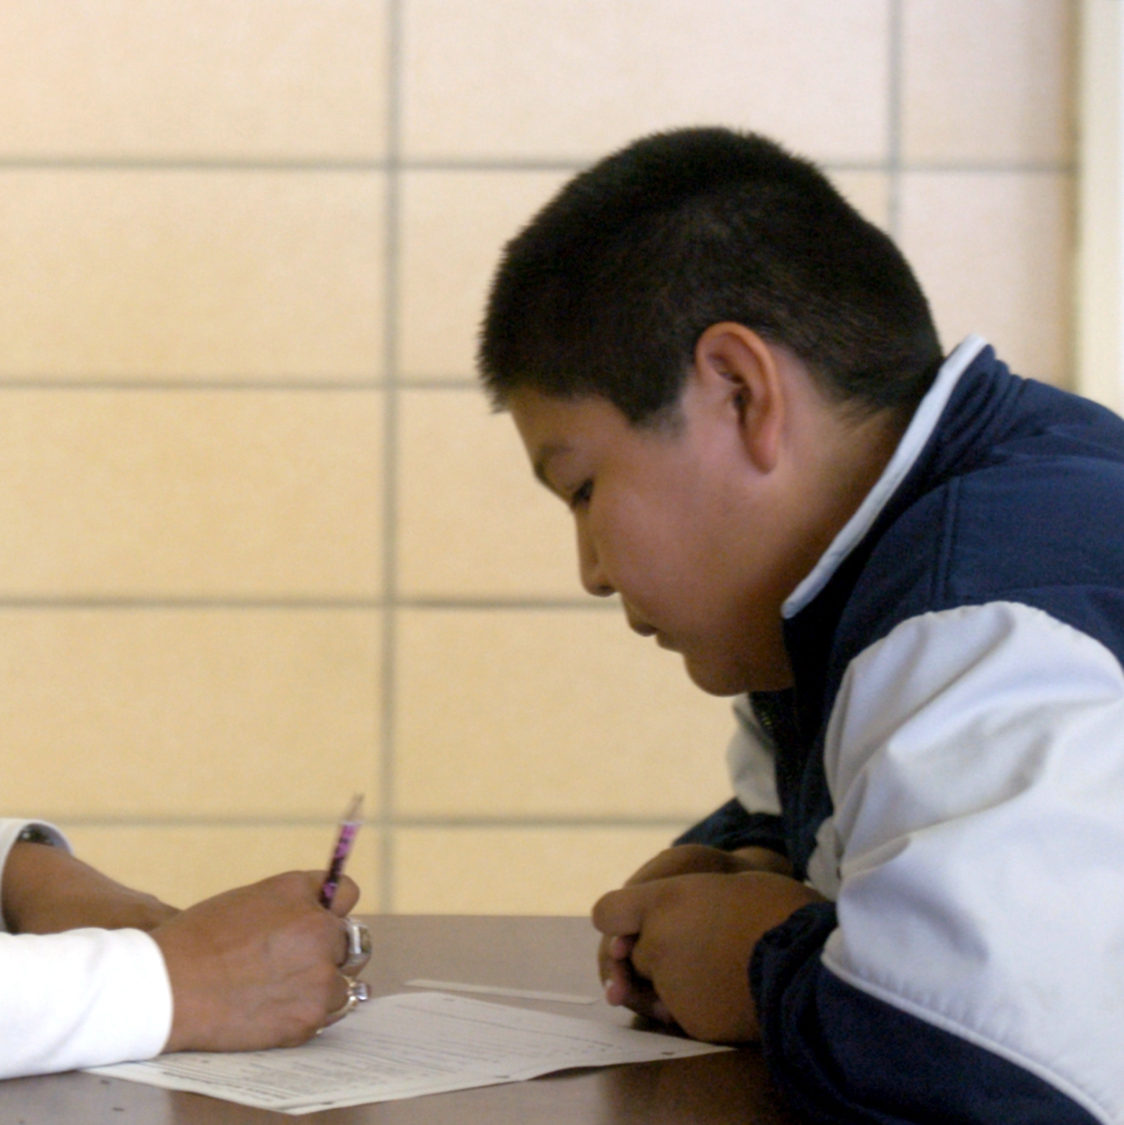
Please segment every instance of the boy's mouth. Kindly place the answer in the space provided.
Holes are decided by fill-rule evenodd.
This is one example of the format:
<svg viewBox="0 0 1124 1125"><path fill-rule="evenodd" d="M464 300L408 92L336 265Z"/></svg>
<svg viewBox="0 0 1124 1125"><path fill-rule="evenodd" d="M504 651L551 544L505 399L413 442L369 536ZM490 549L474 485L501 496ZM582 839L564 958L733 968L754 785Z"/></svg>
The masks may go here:
<svg viewBox="0 0 1124 1125"><path fill-rule="evenodd" d="M629 618L628 622L631 629L642 637L655 637L657 644L662 648L672 651L676 651L669 638L654 626Z"/></svg>

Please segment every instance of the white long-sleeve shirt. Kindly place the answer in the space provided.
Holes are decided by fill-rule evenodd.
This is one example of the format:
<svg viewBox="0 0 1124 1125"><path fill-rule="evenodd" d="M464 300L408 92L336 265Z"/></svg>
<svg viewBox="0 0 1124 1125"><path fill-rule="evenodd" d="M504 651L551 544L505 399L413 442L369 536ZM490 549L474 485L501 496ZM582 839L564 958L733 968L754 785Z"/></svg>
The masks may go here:
<svg viewBox="0 0 1124 1125"><path fill-rule="evenodd" d="M7 933L0 914L0 1079L59 1071L153 1057L161 1051L171 1030L172 998L170 982L159 947L149 935L137 929L106 930L90 928L49 935ZM56 846L68 847L64 837L53 826L25 820L1 819L0 824L0 879L10 850L22 831L33 824L48 832Z"/></svg>

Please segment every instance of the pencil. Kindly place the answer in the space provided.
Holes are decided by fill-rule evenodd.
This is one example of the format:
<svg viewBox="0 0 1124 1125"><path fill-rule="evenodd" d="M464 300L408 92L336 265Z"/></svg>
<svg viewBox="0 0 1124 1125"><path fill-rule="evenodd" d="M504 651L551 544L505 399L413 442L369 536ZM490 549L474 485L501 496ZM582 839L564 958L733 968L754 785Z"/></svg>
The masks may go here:
<svg viewBox="0 0 1124 1125"><path fill-rule="evenodd" d="M344 867L361 822L359 818L364 795L359 794L354 797L341 818L336 844L320 890L319 901L324 908L331 908Z"/></svg>

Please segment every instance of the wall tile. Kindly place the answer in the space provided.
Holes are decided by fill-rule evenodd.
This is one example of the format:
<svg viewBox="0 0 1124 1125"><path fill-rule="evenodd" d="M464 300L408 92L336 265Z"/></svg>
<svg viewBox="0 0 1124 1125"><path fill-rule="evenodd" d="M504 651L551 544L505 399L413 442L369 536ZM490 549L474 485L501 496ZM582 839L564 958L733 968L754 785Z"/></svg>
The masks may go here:
<svg viewBox="0 0 1124 1125"><path fill-rule="evenodd" d="M372 379L382 374L383 182L375 173L67 170L11 169L0 173L0 232L6 252L0 277L0 376L79 380L130 379Z"/></svg>
<svg viewBox="0 0 1124 1125"><path fill-rule="evenodd" d="M403 377L471 377L474 370L476 339L491 279L504 246L568 178L568 174L526 171L408 171L401 178L401 256L399 368Z"/></svg>
<svg viewBox="0 0 1124 1125"><path fill-rule="evenodd" d="M403 379L471 379L474 373L476 343L491 280L505 246L570 177L571 172L446 170L406 172L401 179L401 264L398 329L398 364ZM888 219L888 178L884 173L844 170L830 173L842 193L871 220L885 227Z"/></svg>
<svg viewBox="0 0 1124 1125"><path fill-rule="evenodd" d="M382 397L380 392L288 393L27 390L6 392L0 422L0 516L7 531L0 544L0 595L52 597L275 596L369 598L380 592L379 492Z"/></svg>
<svg viewBox="0 0 1124 1125"><path fill-rule="evenodd" d="M904 0L902 62L902 142L904 159L911 162L975 161L984 163L1069 161L1073 157L1075 40L1079 6L1067 0Z"/></svg>
<svg viewBox="0 0 1124 1125"><path fill-rule="evenodd" d="M270 0L269 4L230 3L225 0L92 0L6 0L0 8L0 38L7 50L0 102L0 151L19 157L178 158L227 156L241 160L289 158L375 159L384 155L386 146L387 36L388 4L383 0Z"/></svg>
<svg viewBox="0 0 1124 1125"><path fill-rule="evenodd" d="M461 828L401 829L395 834L392 909L400 913L587 914L599 896L623 883L637 868L668 845L678 829L594 828ZM591 989L598 992L594 961L591 953Z"/></svg>
<svg viewBox="0 0 1124 1125"><path fill-rule="evenodd" d="M0 79L0 402L0 663L7 811L56 816L94 863L182 903L285 867L323 864L341 802L362 787L372 813L352 869L367 886L363 909L579 912L729 793L722 754L732 726L728 703L693 689L677 659L631 636L617 610L580 593L568 514L533 482L510 419L492 416L472 374L485 293L503 245L574 171L642 132L710 121L760 130L819 161L861 211L898 238L929 288L946 343L981 330L1022 373L1065 381L1069 366L1076 4L1052 0L588 0L579 5L527 0L286 0L234 6L222 0L11 0L0 8L0 40L10 48Z"/></svg>
<svg viewBox="0 0 1124 1125"><path fill-rule="evenodd" d="M648 816L692 818L709 811L728 795L723 753L734 727L729 701L704 695L688 681L679 659L630 634L621 613L606 610L405 610L399 617L396 716L395 806L403 815L537 818L545 816Z"/></svg>
<svg viewBox="0 0 1124 1125"><path fill-rule="evenodd" d="M286 871L326 869L334 839L335 824L327 819L323 823L291 825L267 822L239 825L61 825L78 856L124 884L153 893L171 905L185 907L222 892ZM347 870L362 889L359 912L373 912L379 897L378 832L366 827L357 839Z"/></svg>
<svg viewBox="0 0 1124 1125"><path fill-rule="evenodd" d="M545 5L537 0L495 0L485 6L468 0L410 0L404 11L403 84L403 142L409 158L566 159L594 157L642 133L681 124L715 122L762 130L823 158L874 159L883 154L886 139L890 4L885 0L788 0L782 5L770 0L588 0L584 3Z"/></svg>
<svg viewBox="0 0 1124 1125"><path fill-rule="evenodd" d="M837 171L829 167L823 169L841 194L868 220L884 230L889 230L891 222L891 178L886 172L869 172L849 170Z"/></svg>
<svg viewBox="0 0 1124 1125"><path fill-rule="evenodd" d="M534 480L524 448L508 414L492 414L482 391L472 388L445 391L425 390L406 392L400 396L398 422L400 453L397 510L397 576L399 592L406 597L498 598L559 597L580 600L584 595L579 583L571 514Z"/></svg>
<svg viewBox="0 0 1124 1125"><path fill-rule="evenodd" d="M337 817L352 792L365 791L372 808L378 804L381 616L374 610L282 609L167 609L155 607L132 610L0 609L0 678L6 703L0 715L0 741L11 749L4 768L4 804L11 813L59 818L122 817Z"/></svg>
<svg viewBox="0 0 1124 1125"><path fill-rule="evenodd" d="M1070 250L1073 244L1072 181L1067 175L967 173L916 173L903 176L901 194L901 244L929 295L944 343L950 348L969 332L976 331L996 345L1002 357L1021 374L1067 385L1071 371Z"/></svg>

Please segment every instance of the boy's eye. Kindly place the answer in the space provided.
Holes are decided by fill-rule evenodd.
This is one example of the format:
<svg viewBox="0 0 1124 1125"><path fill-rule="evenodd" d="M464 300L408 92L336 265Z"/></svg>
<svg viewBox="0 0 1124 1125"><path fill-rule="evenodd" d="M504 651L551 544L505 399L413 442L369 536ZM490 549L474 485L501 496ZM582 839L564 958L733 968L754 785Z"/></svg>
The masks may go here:
<svg viewBox="0 0 1124 1125"><path fill-rule="evenodd" d="M587 504L592 494L592 489L593 485L591 479L581 485L570 495L570 507L575 508L583 506Z"/></svg>

